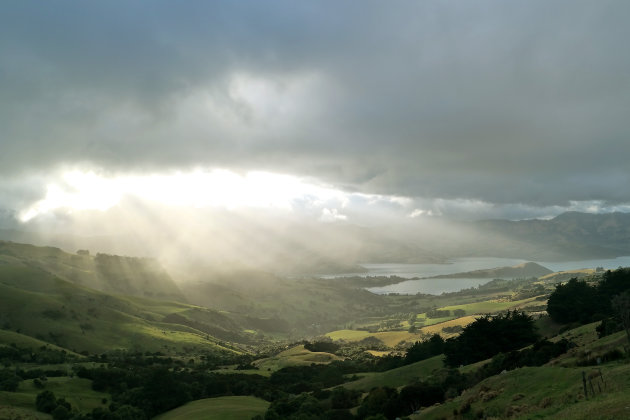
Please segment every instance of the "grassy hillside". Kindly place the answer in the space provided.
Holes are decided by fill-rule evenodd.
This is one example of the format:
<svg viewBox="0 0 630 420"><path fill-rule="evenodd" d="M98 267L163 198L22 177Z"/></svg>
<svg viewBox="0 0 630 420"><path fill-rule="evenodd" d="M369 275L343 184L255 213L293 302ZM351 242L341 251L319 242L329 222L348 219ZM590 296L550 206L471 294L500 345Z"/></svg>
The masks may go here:
<svg viewBox="0 0 630 420"><path fill-rule="evenodd" d="M482 278L495 279L518 278L523 278L538 277L552 273L552 271L536 263L529 262L509 267L500 267L488 269L484 269L458 273L433 276L432 278Z"/></svg>
<svg viewBox="0 0 630 420"><path fill-rule="evenodd" d="M547 274L547 275L539 277L539 281L547 283L557 283L567 281L573 278L579 278L596 275L596 270L592 269L578 269L576 270L570 270Z"/></svg>
<svg viewBox="0 0 630 420"><path fill-rule="evenodd" d="M91 256L85 250L79 254L71 254L54 247L39 247L31 245L0 241L0 265L20 266L40 269L67 281L75 284L110 293L143 296L169 300L186 301L181 292L165 270L155 260L143 258L137 258L98 254Z"/></svg>
<svg viewBox="0 0 630 420"><path fill-rule="evenodd" d="M551 340L557 341L566 337L577 346L541 367L526 367L513 370L488 378L466 391L460 396L441 405L424 409L417 415L410 418L417 419L503 418L518 418L616 419L629 417L627 391L630 387L630 365L626 359L607 362L607 356L616 351L623 352L627 342L627 335L623 331L598 339L595 329L598 323L592 323L566 331ZM602 377L594 376L591 383L587 383L588 398L583 394L582 371L589 375L595 375L598 371L602 373ZM485 361L459 369L463 372L470 372L489 361ZM596 361L598 357L604 362L598 366Z"/></svg>
<svg viewBox="0 0 630 420"><path fill-rule="evenodd" d="M9 344L13 344L21 348L38 348L44 346L52 350L63 350L76 357L81 357L81 355L70 351L69 350L29 336L8 330L0 330L0 346Z"/></svg>
<svg viewBox="0 0 630 420"><path fill-rule="evenodd" d="M596 395L588 399L583 396L582 371L590 372L593 368L526 367L488 378L451 401L436 407L430 407L411 417L415 419L461 418L524 418L609 419L627 418L630 414L627 391L630 387L630 364L612 364L601 367L605 384L601 385L602 391L595 385ZM462 417L453 413L462 412Z"/></svg>
<svg viewBox="0 0 630 420"><path fill-rule="evenodd" d="M240 336L232 332L246 329L272 336L290 334L296 338L323 333L332 327L351 321L385 305L384 299L368 292L317 279L289 279L254 270L240 270L224 272L212 267L192 269L181 275L189 279L180 288L155 260L99 254L91 255L86 250L73 254L51 247L44 247L0 241L0 266L5 269L5 276L19 280L18 288L30 291L43 292L41 282L30 279L37 270L76 286L100 291L110 295L123 296L135 306L157 306L150 301L190 302L196 305L217 309L210 317L199 312L190 311L172 316L165 322L182 324L228 341L246 341L253 338L251 334ZM158 320L174 312L159 310L156 317L152 308L147 308L146 315Z"/></svg>
<svg viewBox="0 0 630 420"><path fill-rule="evenodd" d="M257 360L253 364L258 367L261 371L275 371L284 367L300 365L323 364L336 360L341 360L340 357L330 353L322 352L312 352L305 349L303 345L299 345L284 351L272 357Z"/></svg>
<svg viewBox="0 0 630 420"><path fill-rule="evenodd" d="M497 313L495 312L505 311L509 309L518 309L523 308L531 304L536 304L536 297L533 297L514 301L510 300L490 300L465 304L459 305L452 305L439 308L441 310L448 310L453 311L459 309L464 310L469 315L476 314Z"/></svg>
<svg viewBox="0 0 630 420"><path fill-rule="evenodd" d="M234 420L249 419L254 416L259 415L263 415L269 406L268 402L258 398L246 396L228 396L222 397L204 399L191 402L154 418L157 420Z"/></svg>
<svg viewBox="0 0 630 420"><path fill-rule="evenodd" d="M92 390L90 380L74 377L75 378L64 377L53 377L47 379L45 385L45 389L52 391L57 398L65 398L72 406L76 407L81 411L87 411L97 407L104 407L103 399L110 399L109 394ZM34 386L33 380L26 380L21 382L17 392L13 395L28 396L31 405L37 395L41 390Z"/></svg>
<svg viewBox="0 0 630 420"><path fill-rule="evenodd" d="M183 284L182 288L189 302L235 313L242 313L245 318L249 316L269 321L254 324L255 329L259 329L271 334L276 333L292 333L295 337L322 334L343 324L363 317L386 305L386 301L380 296L375 295L365 290L346 286L342 284L319 279L290 279L277 277L269 274L251 271L240 272L209 277L204 280Z"/></svg>
<svg viewBox="0 0 630 420"><path fill-rule="evenodd" d="M218 312L181 303L160 302L149 299L121 297L107 294L73 284L39 268L5 263L0 266L0 327L5 330L0 337L6 343L28 342L30 336L32 347L44 342L75 351L101 352L120 348L150 351L175 352L182 351L184 347L226 350L224 344L209 333L224 330L236 336L234 322ZM208 325L208 330L204 331L203 325ZM209 325L211 319L216 321Z"/></svg>
<svg viewBox="0 0 630 420"><path fill-rule="evenodd" d="M107 402L112 398L109 394L91 390L91 381L79 378L59 377L52 377L45 380L45 389L53 392L57 398L64 398L74 407L82 412L89 411L98 407L107 408ZM36 396L43 390L38 388L33 383L33 379L20 382L17 392L10 392L0 391L0 407L5 406L11 406L28 412L34 410ZM0 418L7 418L2 416L2 412L0 409ZM10 418L19 418L17 417L7 417Z"/></svg>
<svg viewBox="0 0 630 420"><path fill-rule="evenodd" d="M6 419L11 420L15 419L26 420L49 420L53 418L50 415L38 412L33 409L24 408L11 406L9 405L4 405L0 403L0 419Z"/></svg>
<svg viewBox="0 0 630 420"><path fill-rule="evenodd" d="M413 382L419 378L426 378L435 370L443 367L443 355L432 357L432 358L383 372L370 372L356 374L362 378L355 381L344 384L343 386L348 389L367 391L378 386L387 386L395 388L403 386Z"/></svg>

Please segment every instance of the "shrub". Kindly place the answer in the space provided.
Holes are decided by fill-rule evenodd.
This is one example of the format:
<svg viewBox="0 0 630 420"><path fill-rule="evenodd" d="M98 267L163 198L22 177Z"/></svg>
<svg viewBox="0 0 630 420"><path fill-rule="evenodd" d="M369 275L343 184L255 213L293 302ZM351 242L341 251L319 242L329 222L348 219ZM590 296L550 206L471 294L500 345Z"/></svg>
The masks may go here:
<svg viewBox="0 0 630 420"><path fill-rule="evenodd" d="M12 371L7 369L3 369L5 370L0 370L0 390L3 391L15 392L17 389L21 380L22 379Z"/></svg>
<svg viewBox="0 0 630 420"><path fill-rule="evenodd" d="M596 331L599 339L612 334L622 330L624 328L612 318L606 318L601 321L601 323L596 327Z"/></svg>
<svg viewBox="0 0 630 420"><path fill-rule="evenodd" d="M36 400L36 410L45 413L51 413L57 406L57 402L54 393L48 390L45 390L37 395Z"/></svg>
<svg viewBox="0 0 630 420"><path fill-rule="evenodd" d="M58 405L52 410L51 414L53 418L53 420L66 420L70 418L71 416L70 410L63 405Z"/></svg>

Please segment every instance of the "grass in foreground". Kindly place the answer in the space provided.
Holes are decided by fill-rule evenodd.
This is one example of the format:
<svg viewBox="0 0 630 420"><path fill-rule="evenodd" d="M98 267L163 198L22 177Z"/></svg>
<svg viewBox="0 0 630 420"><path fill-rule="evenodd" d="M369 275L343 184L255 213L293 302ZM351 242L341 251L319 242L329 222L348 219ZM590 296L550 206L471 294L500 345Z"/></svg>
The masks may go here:
<svg viewBox="0 0 630 420"><path fill-rule="evenodd" d="M525 367L494 376L483 381L453 400L441 405L428 408L410 418L416 419L487 418L523 418L612 419L629 418L630 414L627 392L630 386L630 364L613 363L601 367L605 383L601 384L602 392L594 385L597 395L584 399L582 380L582 371L590 372L594 368Z"/></svg>
<svg viewBox="0 0 630 420"><path fill-rule="evenodd" d="M50 415L38 412L36 410L16 407L6 406L0 404L0 419L4 419L11 420L15 419L26 420L48 420L52 418Z"/></svg>

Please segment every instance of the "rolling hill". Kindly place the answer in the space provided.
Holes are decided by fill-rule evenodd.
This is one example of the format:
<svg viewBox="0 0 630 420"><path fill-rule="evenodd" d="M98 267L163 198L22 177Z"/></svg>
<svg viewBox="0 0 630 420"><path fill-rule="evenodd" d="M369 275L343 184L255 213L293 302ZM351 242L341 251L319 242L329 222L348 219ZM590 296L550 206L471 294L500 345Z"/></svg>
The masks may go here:
<svg viewBox="0 0 630 420"><path fill-rule="evenodd" d="M78 352L99 352L117 349L132 349L148 351L176 352L185 347L234 352L234 346L228 343L252 343L252 330L264 325L266 320L188 304L178 288L165 271L152 260L103 255L94 256L69 254L55 248L0 242L0 316L1 340L14 343L19 342L31 346L47 343Z"/></svg>
<svg viewBox="0 0 630 420"><path fill-rule="evenodd" d="M250 345L265 339L263 335L300 336L320 334L358 316L363 316L384 305L383 298L368 292L316 279L289 279L254 270L224 273L201 269L196 281L185 282L181 289L155 260L99 254L93 256L85 252L71 254L54 247L43 247L0 241L0 328L71 350L94 352L120 348L156 351L175 351L184 347L233 348L228 343Z"/></svg>
<svg viewBox="0 0 630 420"><path fill-rule="evenodd" d="M103 254L90 255L88 251L80 251L76 254L71 254L54 247L40 247L32 245L0 241L0 264L36 268L72 283L109 293L129 295L181 301L185 301L184 296L166 271L154 259L129 257Z"/></svg>
<svg viewBox="0 0 630 420"><path fill-rule="evenodd" d="M181 350L184 346L230 351L221 340L202 330L204 323L194 318L214 318L211 327L215 333L222 331L233 338L239 337L233 321L218 312L181 303L113 295L76 285L38 268L6 264L0 265L0 325L5 329L77 352L98 352L117 349L126 349L169 352ZM196 328L186 324L200 324ZM178 314L178 319L173 319L173 314Z"/></svg>
<svg viewBox="0 0 630 420"><path fill-rule="evenodd" d="M452 274L435 276L430 278L486 278L499 279L520 278L541 277L553 273L552 271L536 263L530 262L508 267L501 267L489 269L484 269Z"/></svg>

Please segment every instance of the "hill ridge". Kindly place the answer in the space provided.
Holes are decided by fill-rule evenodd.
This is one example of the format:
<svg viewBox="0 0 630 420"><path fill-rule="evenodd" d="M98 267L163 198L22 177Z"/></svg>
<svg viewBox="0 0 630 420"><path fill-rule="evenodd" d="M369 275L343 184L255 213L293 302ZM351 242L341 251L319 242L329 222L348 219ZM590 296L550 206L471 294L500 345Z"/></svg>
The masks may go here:
<svg viewBox="0 0 630 420"><path fill-rule="evenodd" d="M528 262L512 266L506 266L487 269L472 270L472 271L426 277L427 279L448 278L515 278L538 277L553 273L553 271L535 262Z"/></svg>

